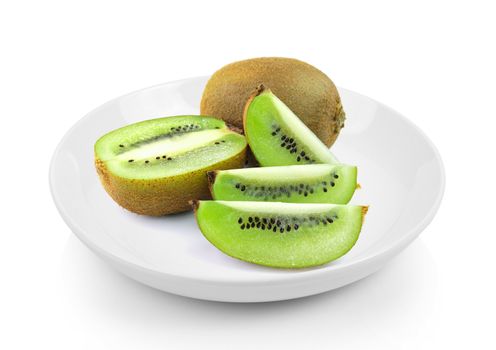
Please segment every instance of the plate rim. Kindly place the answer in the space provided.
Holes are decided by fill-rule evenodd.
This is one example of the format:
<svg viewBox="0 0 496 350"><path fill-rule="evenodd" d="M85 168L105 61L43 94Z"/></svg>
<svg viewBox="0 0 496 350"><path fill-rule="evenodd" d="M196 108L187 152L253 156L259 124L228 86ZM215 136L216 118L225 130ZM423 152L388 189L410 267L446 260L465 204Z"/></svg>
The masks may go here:
<svg viewBox="0 0 496 350"><path fill-rule="evenodd" d="M94 252L116 264L122 265L148 273L196 282L223 284L247 284L254 285L261 284L266 285L271 282L276 283L297 283L345 270L378 260L389 252L397 252L418 236L432 221L439 209L445 192L446 180L445 168L438 149L424 131L401 113L377 100L349 89L338 87L338 91L345 91L369 100L394 113L418 133L433 152L435 161L439 166L439 175L440 185L435 199L426 215L411 229L405 234L395 240L391 240L387 245L359 259L350 261L341 265L329 265L306 270L295 270L299 273L282 274L267 276L247 277L237 280L232 277L203 278L186 274L175 274L167 271L163 271L151 265L133 263L101 247L92 241L85 232L65 210L57 188L55 177L55 163L65 144L75 130L87 119L93 114L107 105L123 98L127 98L147 90L152 90L160 87L198 79L205 79L209 76L196 76L157 84L130 92L109 100L88 112L68 129L57 145L52 155L49 166L49 186L53 201L59 213L66 224L77 237Z"/></svg>

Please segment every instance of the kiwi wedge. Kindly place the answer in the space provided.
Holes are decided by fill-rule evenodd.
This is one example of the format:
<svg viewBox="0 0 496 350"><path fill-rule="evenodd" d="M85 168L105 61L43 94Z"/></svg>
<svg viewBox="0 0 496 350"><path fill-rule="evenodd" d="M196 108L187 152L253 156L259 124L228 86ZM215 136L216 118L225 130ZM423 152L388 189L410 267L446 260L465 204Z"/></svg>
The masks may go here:
<svg viewBox="0 0 496 350"><path fill-rule="evenodd" d="M298 203L326 203L345 204L349 202L357 186L357 167L341 164L332 165L326 164L312 164L310 165L298 165L213 171L208 173L212 197L217 200L244 201L272 201Z"/></svg>
<svg viewBox="0 0 496 350"><path fill-rule="evenodd" d="M302 268L320 265L330 262L344 255L353 247L359 236L367 207L351 205L319 204L304 204L272 202L214 201L199 201L194 203L197 221L201 231L208 241L224 253L235 258L260 265L282 268Z"/></svg>
<svg viewBox="0 0 496 350"><path fill-rule="evenodd" d="M196 116L175 116L139 122L110 132L98 139L94 147L96 169L105 190L121 206L135 213L156 216L190 210L189 200L210 198L206 172L212 170L242 167L244 163L247 144L243 136L230 130L223 121L212 117Z"/></svg>
<svg viewBox="0 0 496 350"><path fill-rule="evenodd" d="M283 102L268 89L261 84L247 102L243 118L245 134L253 154L261 166L275 166L322 163L331 164L339 163L327 147Z"/></svg>

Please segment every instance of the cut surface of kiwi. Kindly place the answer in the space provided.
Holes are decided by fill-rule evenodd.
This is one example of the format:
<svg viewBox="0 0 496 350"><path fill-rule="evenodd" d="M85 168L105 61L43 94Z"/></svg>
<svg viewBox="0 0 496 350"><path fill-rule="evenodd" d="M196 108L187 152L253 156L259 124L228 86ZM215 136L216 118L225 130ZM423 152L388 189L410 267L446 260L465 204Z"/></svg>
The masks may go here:
<svg viewBox="0 0 496 350"><path fill-rule="evenodd" d="M273 202L211 201L199 201L194 203L197 220L202 233L214 246L226 254L235 258L260 265L283 268L301 268L321 265L341 257L349 251L358 239L367 207L351 205L319 204L304 204Z"/></svg>
<svg viewBox="0 0 496 350"><path fill-rule="evenodd" d="M250 148L258 162L263 166L276 166L306 164L334 164L339 162L325 145L319 139L280 99L261 84L246 104L243 119L245 132Z"/></svg>
<svg viewBox="0 0 496 350"><path fill-rule="evenodd" d="M223 121L212 117L194 116L177 116L149 120L133 124L110 132L99 139L95 144L95 164L104 188L120 205L134 212L150 215L162 215L190 209L188 201L194 199L209 198L208 185L205 174L208 170L219 169L226 169L243 166L247 144L244 137L230 130Z"/></svg>
<svg viewBox="0 0 496 350"><path fill-rule="evenodd" d="M357 167L340 164L333 165L325 164L312 164L310 165L298 165L213 171L208 173L212 197L217 200L242 201L270 201L300 203L328 203L345 204L349 202L357 186Z"/></svg>

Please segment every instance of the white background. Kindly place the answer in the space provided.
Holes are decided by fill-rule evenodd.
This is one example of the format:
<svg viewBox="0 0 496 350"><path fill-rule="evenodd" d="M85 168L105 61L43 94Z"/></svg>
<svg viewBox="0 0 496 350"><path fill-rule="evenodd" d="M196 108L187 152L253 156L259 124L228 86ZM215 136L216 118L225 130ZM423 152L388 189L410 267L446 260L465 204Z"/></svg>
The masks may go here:
<svg viewBox="0 0 496 350"><path fill-rule="evenodd" d="M1 146L0 235L0 349L309 349L318 347L340 349L494 349L496 302L495 271L496 239L495 218L496 20L490 1L409 1L343 1L339 3L255 1L246 2L186 1L80 1L0 1L0 142ZM76 240L57 213L50 196L47 177L50 155L67 129L90 110L109 99L143 87L192 76L207 75L227 63L244 58L273 55L294 57L310 62L328 74L336 84L368 95L397 109L421 127L438 147L445 162L447 177L446 194L438 215L417 241L375 275L347 287L315 297L269 304L237 305L197 301L162 293L138 284L114 272Z"/></svg>

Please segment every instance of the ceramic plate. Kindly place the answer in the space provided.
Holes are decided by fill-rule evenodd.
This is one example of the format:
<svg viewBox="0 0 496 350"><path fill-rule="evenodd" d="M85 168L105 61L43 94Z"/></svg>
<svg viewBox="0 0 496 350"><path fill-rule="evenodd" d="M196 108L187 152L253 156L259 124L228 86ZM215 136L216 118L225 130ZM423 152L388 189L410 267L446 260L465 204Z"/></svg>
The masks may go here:
<svg viewBox="0 0 496 350"><path fill-rule="evenodd" d="M343 163L357 164L361 189L357 191L351 203L371 205L358 241L350 252L338 260L320 267L300 270L286 270L267 268L239 261L221 253L204 238L197 227L192 212L157 218L140 216L126 211L113 202L100 185L93 163L93 146L97 138L111 130L142 120L158 117L199 113L199 103L207 78L202 77L168 83L138 91L113 100L92 111L69 130L54 153L50 169L50 184L55 204L71 230L94 252L124 274L142 283L168 292L199 299L235 302L260 302L297 298L324 292L349 284L375 272L417 237L433 218L440 204L444 188L444 174L441 159L434 146L421 130L400 114L380 103L349 90L339 89L347 116L346 126L331 150Z"/></svg>

